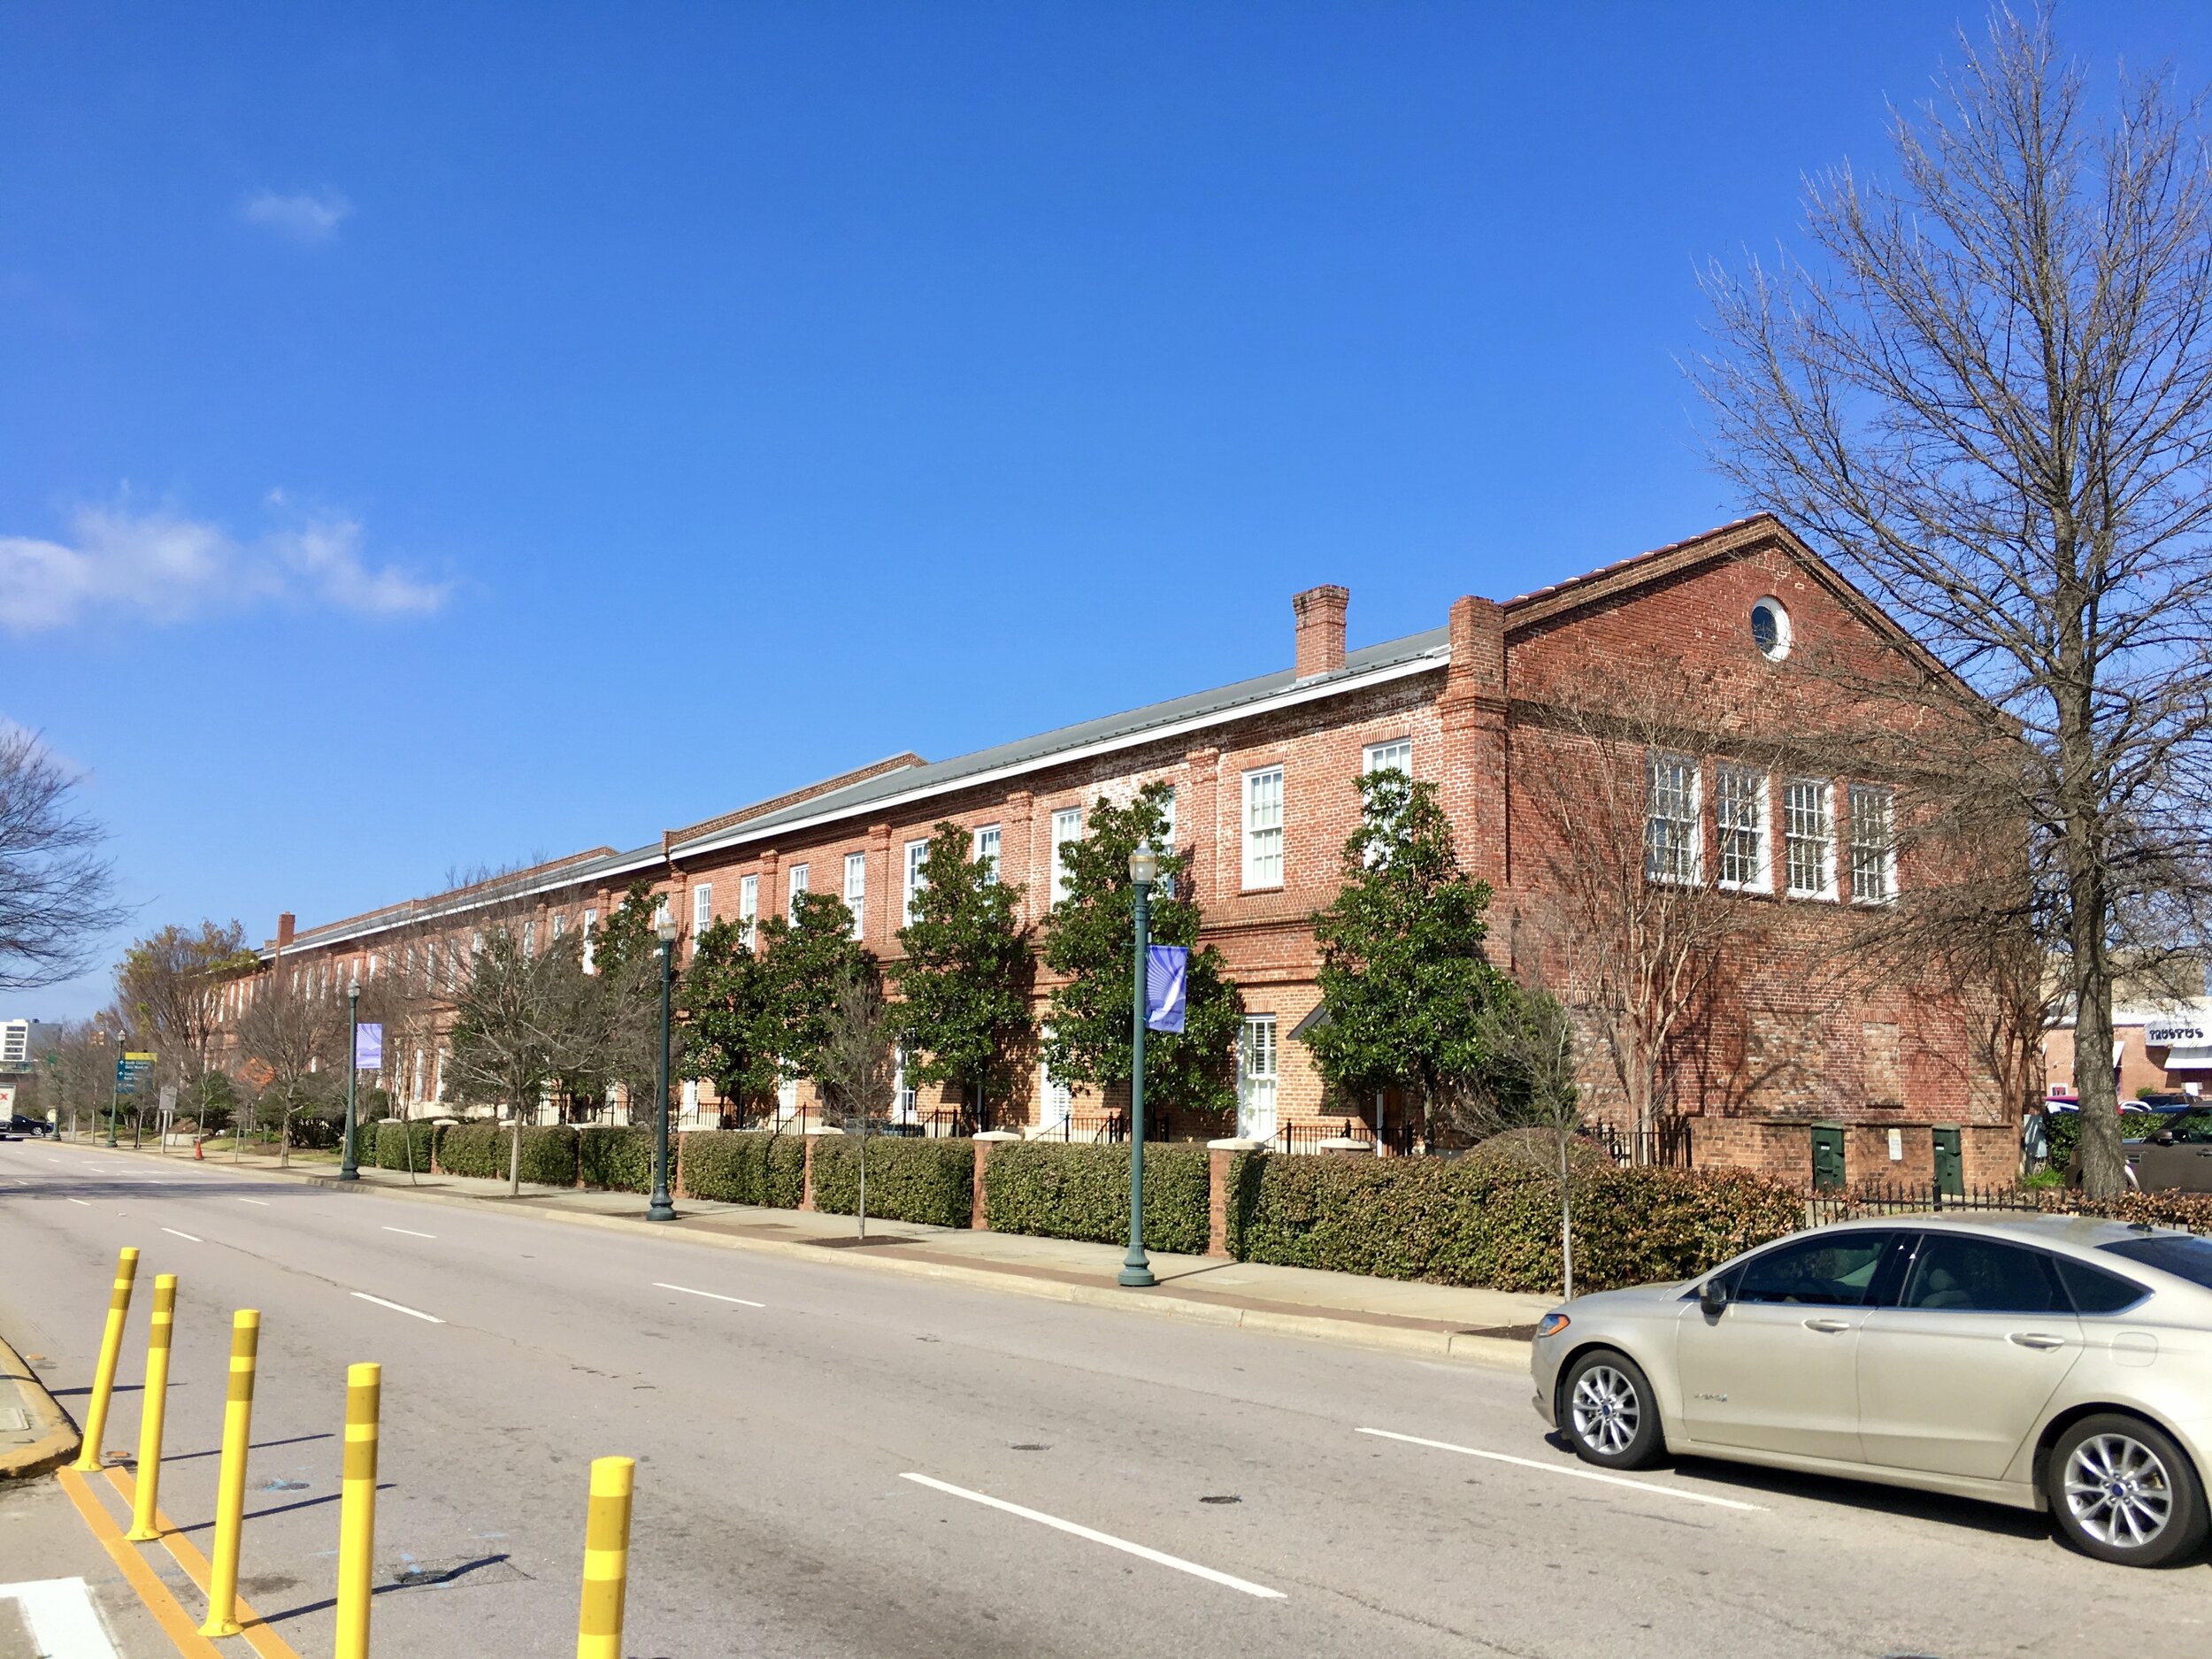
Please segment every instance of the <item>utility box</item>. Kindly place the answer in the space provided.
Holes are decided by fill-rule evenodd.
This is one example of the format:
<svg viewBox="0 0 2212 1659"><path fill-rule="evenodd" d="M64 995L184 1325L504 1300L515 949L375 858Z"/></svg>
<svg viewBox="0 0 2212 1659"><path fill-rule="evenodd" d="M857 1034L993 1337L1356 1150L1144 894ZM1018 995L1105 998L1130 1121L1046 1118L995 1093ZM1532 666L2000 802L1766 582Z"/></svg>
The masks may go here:
<svg viewBox="0 0 2212 1659"><path fill-rule="evenodd" d="M1842 1125L1836 1123L1816 1123L1810 1128L1813 1185L1816 1191L1841 1192L1846 1186L1845 1133Z"/></svg>
<svg viewBox="0 0 2212 1659"><path fill-rule="evenodd" d="M1962 1196L1964 1190L1961 1130L1954 1126L1938 1126L1932 1129L1935 1182L1938 1191L1946 1195Z"/></svg>

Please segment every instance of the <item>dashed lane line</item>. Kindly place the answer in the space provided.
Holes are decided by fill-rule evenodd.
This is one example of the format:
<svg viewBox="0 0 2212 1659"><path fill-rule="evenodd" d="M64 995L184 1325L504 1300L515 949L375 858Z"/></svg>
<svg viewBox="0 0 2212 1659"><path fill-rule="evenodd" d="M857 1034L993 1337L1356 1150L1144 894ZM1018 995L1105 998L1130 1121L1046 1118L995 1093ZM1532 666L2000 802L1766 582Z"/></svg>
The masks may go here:
<svg viewBox="0 0 2212 1659"><path fill-rule="evenodd" d="M382 1230L426 1240L434 1240L436 1235L402 1227L385 1225Z"/></svg>
<svg viewBox="0 0 2212 1659"><path fill-rule="evenodd" d="M204 1241L195 1235L165 1225L159 1230L188 1241L197 1243Z"/></svg>
<svg viewBox="0 0 2212 1659"><path fill-rule="evenodd" d="M357 1299L434 1324L446 1323L441 1317L365 1293L356 1291L349 1294Z"/></svg>
<svg viewBox="0 0 2212 1659"><path fill-rule="evenodd" d="M247 1197L240 1196L237 1201L243 1203L252 1204L261 1207L269 1207L268 1202Z"/></svg>
<svg viewBox="0 0 2212 1659"><path fill-rule="evenodd" d="M1690 1491L1662 1484L1634 1479L1586 1468L1540 1461L1370 1427L1359 1427L1356 1432L1363 1434L1462 1455L1564 1477L1586 1479L1706 1505L1747 1512L1769 1512L1765 1506Z"/></svg>
<svg viewBox="0 0 2212 1659"><path fill-rule="evenodd" d="M936 1491L992 1508L1233 1589L1261 1599L1286 1599L1284 1593L1089 1527L916 1472L906 1471L900 1478Z"/></svg>
<svg viewBox="0 0 2212 1659"><path fill-rule="evenodd" d="M756 1301L655 1281L652 1287L758 1309L764 1308L767 1304Z"/></svg>
<svg viewBox="0 0 2212 1659"><path fill-rule="evenodd" d="M66 1201L82 1207L94 1207L89 1202L70 1196Z"/></svg>

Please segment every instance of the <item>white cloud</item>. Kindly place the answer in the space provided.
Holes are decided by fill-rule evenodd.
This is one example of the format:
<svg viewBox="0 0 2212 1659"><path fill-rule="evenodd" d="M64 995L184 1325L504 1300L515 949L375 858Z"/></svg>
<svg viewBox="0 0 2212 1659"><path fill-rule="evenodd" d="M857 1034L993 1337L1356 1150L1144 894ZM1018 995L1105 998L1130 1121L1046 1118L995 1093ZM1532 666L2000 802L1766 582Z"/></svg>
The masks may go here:
<svg viewBox="0 0 2212 1659"><path fill-rule="evenodd" d="M341 222L351 214L352 205L345 196L334 191L283 193L265 188L251 195L240 206L242 219L302 242L320 242L333 236Z"/></svg>
<svg viewBox="0 0 2212 1659"><path fill-rule="evenodd" d="M0 629L22 635L65 627L93 616L123 613L162 624L267 603L322 606L372 616L423 615L436 611L450 595L451 584L426 582L394 565L370 566L363 557L361 525L348 518L312 516L243 541L219 526L161 510L140 513L118 505L82 507L72 516L66 541L0 535Z"/></svg>

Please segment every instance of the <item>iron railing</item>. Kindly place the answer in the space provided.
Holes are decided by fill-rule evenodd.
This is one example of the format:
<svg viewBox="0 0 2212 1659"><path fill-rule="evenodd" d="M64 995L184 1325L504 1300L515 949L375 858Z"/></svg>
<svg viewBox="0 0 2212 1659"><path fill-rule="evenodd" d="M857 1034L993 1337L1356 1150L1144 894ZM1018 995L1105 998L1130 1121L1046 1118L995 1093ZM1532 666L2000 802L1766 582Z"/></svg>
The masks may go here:
<svg viewBox="0 0 2212 1659"><path fill-rule="evenodd" d="M1845 1189L1809 1191L1806 1195L1808 1225L1861 1217L1969 1212L2040 1212L2047 1207L2039 1192L2009 1186L1949 1188L1937 1182L1863 1184Z"/></svg>
<svg viewBox="0 0 2212 1659"><path fill-rule="evenodd" d="M1586 1125L1584 1133L1607 1152L1617 1166L1647 1165L1686 1169L1693 1166L1692 1124L1686 1118L1663 1120L1657 1127L1648 1130L1622 1130L1602 1121Z"/></svg>

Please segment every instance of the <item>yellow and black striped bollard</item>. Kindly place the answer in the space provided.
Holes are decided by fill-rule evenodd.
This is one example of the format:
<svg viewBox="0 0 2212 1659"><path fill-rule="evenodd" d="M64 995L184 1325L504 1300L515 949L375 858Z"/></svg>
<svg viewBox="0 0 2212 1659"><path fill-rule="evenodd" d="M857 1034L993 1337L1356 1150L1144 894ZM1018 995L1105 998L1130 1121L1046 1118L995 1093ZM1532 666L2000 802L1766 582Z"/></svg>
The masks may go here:
<svg viewBox="0 0 2212 1659"><path fill-rule="evenodd" d="M173 1274L157 1275L150 1333L148 1357L141 1409L141 1423L136 1468L133 1525L126 1536L131 1541L153 1541L162 1535L156 1523L159 1472L165 1412L165 1390L169 1374L177 1279Z"/></svg>
<svg viewBox="0 0 2212 1659"><path fill-rule="evenodd" d="M577 1653L578 1659L623 1659L623 1637L634 1459L618 1456L595 1459L590 1467L590 1491Z"/></svg>
<svg viewBox="0 0 2212 1659"><path fill-rule="evenodd" d="M364 1362L349 1366L342 1469L335 1659L368 1659L380 1394L380 1364Z"/></svg>
<svg viewBox="0 0 2212 1659"><path fill-rule="evenodd" d="M79 1471L97 1471L104 1466L102 1446L140 1252L134 1246L120 1249L80 1453L73 1466Z"/></svg>
<svg viewBox="0 0 2212 1659"><path fill-rule="evenodd" d="M258 1310L241 1310L234 1314L209 1590L209 1610L199 1633L209 1637L235 1635L242 1630L235 1616L241 1539L260 1317Z"/></svg>

